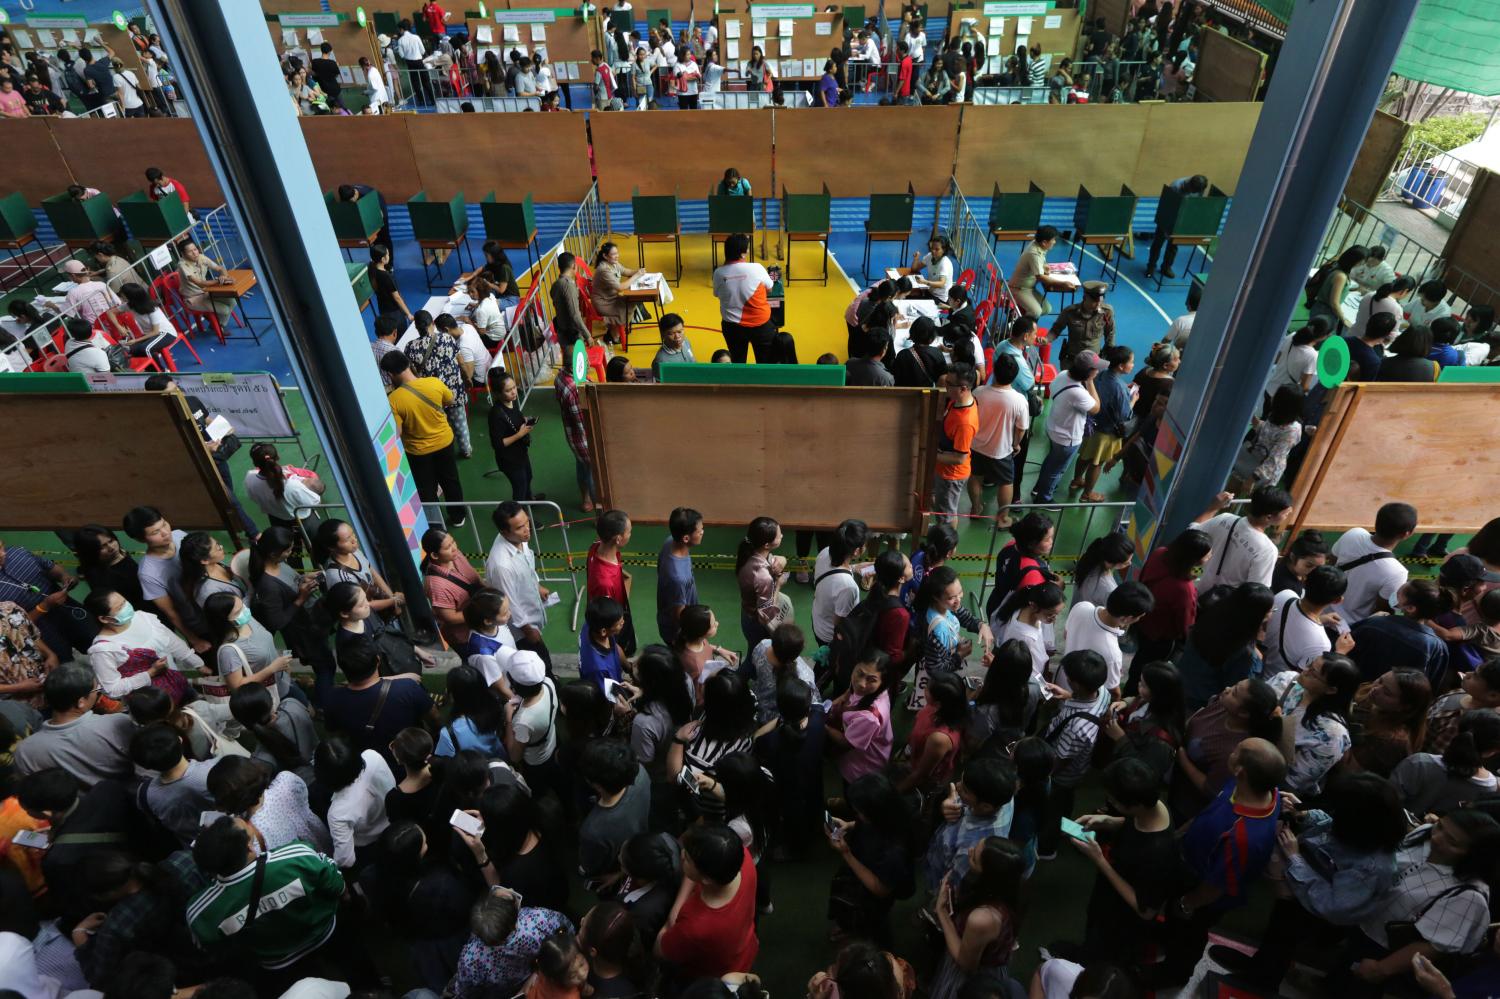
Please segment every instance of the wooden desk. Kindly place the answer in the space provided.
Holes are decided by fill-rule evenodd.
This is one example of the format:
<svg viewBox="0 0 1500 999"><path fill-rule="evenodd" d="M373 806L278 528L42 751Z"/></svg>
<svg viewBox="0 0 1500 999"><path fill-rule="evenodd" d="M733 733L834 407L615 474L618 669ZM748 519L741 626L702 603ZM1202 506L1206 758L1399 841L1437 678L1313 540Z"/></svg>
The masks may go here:
<svg viewBox="0 0 1500 999"><path fill-rule="evenodd" d="M629 305L632 312L637 305L649 306L659 320L661 313L660 307L661 301L659 287L627 288L621 287L618 297L620 301ZM622 332L621 350L628 349L630 332L635 324L627 321ZM640 342L635 346L645 346L660 345L660 338L653 342ZM652 240L660 242L665 240Z"/></svg>
<svg viewBox="0 0 1500 999"><path fill-rule="evenodd" d="M1034 230L1009 230L996 228L991 230L992 246L998 248L998 243L1002 241L1009 242L1029 242L1035 234Z"/></svg>
<svg viewBox="0 0 1500 999"><path fill-rule="evenodd" d="M250 318L240 305L241 299L252 291L257 286L258 281L253 271L247 268L230 270L225 273L232 279L229 283L213 282L204 286L205 293L212 298L233 298L236 308L240 308L242 321L258 345L259 336Z"/></svg>
<svg viewBox="0 0 1500 999"><path fill-rule="evenodd" d="M1115 251L1107 256L1102 266L1101 278L1109 280L1111 291L1117 284L1121 260L1124 256L1124 250L1130 238L1130 234L1114 234L1112 235L1085 235L1081 242L1075 243L1079 251L1078 275L1081 282L1086 246L1102 247ZM1071 246L1068 259L1072 258ZM1110 270L1113 262L1113 271Z"/></svg>
<svg viewBox="0 0 1500 999"><path fill-rule="evenodd" d="M870 230L867 221L865 232L863 271L867 278L870 276L869 263L872 242L899 242L901 246L900 262L904 264L907 258L907 253L911 232L905 232Z"/></svg>
<svg viewBox="0 0 1500 999"><path fill-rule="evenodd" d="M367 250L374 245L381 230L377 228L362 239L339 239L338 244L347 259L347 251L356 248Z"/></svg>
<svg viewBox="0 0 1500 999"><path fill-rule="evenodd" d="M452 240L432 240L420 239L416 241L422 253L422 260L425 280L430 293L440 288L452 287L453 282L444 282L443 277L443 267L446 261L438 259L435 251L442 250L449 251L457 263L459 277L466 272L462 262L465 255L469 257L469 270L474 270L472 254L468 249L466 237L461 236ZM433 251L432 271L429 277L427 251Z"/></svg>
<svg viewBox="0 0 1500 999"><path fill-rule="evenodd" d="M528 234L525 243L515 240L493 240L503 250L526 250L527 267L525 271L529 272L532 266L532 260L535 251L538 264L540 260L539 252L536 247L536 242L538 230L533 227Z"/></svg>
<svg viewBox="0 0 1500 999"><path fill-rule="evenodd" d="M682 272L681 237L680 224L676 231L669 233L637 233L635 237L638 245L638 267L645 269L644 248L644 243L663 243L670 242L674 243L675 249L676 274L673 283L680 285Z"/></svg>

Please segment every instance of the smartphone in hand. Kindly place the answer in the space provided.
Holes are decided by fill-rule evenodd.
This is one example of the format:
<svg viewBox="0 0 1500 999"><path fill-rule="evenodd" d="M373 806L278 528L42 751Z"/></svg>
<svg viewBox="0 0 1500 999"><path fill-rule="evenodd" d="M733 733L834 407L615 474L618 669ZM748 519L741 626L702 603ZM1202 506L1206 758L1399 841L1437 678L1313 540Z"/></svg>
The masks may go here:
<svg viewBox="0 0 1500 999"><path fill-rule="evenodd" d="M462 810L456 808L450 817L450 826L460 831L475 837L481 836L484 831L484 825L481 819Z"/></svg>

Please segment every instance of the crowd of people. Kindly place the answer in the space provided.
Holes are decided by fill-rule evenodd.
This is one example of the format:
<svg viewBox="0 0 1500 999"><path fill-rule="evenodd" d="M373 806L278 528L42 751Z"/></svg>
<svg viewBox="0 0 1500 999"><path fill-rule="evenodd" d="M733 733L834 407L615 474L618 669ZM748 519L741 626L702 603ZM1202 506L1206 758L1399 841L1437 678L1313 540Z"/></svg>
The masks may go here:
<svg viewBox="0 0 1500 999"><path fill-rule="evenodd" d="M0 25L0 117L72 116L79 112L93 112L112 104L124 118L173 116L176 91L166 54L158 34L145 32L139 23L131 22L127 27L135 64L128 64L102 40L50 50L40 47L27 49L23 58L8 30Z"/></svg>

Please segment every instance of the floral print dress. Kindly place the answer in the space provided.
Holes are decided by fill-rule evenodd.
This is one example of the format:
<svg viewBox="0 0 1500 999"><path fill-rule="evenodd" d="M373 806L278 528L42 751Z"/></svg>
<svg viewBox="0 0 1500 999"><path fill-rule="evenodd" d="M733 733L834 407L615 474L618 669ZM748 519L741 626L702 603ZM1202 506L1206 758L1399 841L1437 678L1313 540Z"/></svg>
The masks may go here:
<svg viewBox="0 0 1500 999"><path fill-rule="evenodd" d="M1305 799L1320 793L1323 780L1350 748L1352 741L1347 724L1336 715L1326 713L1318 717L1311 728L1303 723L1307 699L1305 689L1296 681L1297 671L1285 671L1269 677L1267 681L1279 697L1285 725L1292 726L1295 736L1293 757L1289 762L1286 786Z"/></svg>
<svg viewBox="0 0 1500 999"><path fill-rule="evenodd" d="M31 681L42 681L46 675L46 659L42 651L40 631L21 606L13 602L0 602L0 684L10 685ZM18 696L13 699L41 709L45 701L39 689L35 694Z"/></svg>

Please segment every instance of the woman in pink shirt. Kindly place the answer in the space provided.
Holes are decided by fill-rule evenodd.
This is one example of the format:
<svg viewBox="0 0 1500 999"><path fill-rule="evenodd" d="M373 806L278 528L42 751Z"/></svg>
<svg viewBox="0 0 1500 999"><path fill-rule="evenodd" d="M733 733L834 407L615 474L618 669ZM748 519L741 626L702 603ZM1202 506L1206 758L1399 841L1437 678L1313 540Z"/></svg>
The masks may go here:
<svg viewBox="0 0 1500 999"><path fill-rule="evenodd" d="M833 702L827 723L826 736L830 743L842 750L836 759L836 765L847 786L860 776L883 771L889 760L894 741L888 688L890 681L889 661L883 652L873 651L853 667L849 689Z"/></svg>
<svg viewBox="0 0 1500 999"><path fill-rule="evenodd" d="M23 94L15 89L13 81L9 77L0 78L0 116L11 118L22 118L30 116Z"/></svg>

